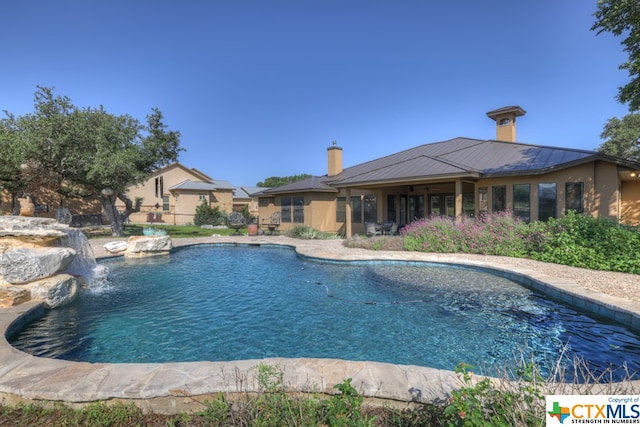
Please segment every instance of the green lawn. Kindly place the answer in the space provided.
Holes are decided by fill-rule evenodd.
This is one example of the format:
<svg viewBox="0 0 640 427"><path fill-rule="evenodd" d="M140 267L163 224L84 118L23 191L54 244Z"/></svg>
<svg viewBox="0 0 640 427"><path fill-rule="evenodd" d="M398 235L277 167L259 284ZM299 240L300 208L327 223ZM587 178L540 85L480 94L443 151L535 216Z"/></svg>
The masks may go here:
<svg viewBox="0 0 640 427"><path fill-rule="evenodd" d="M143 235L143 229L150 227L159 230L166 230L169 236L174 238L197 237L209 237L215 234L226 236L236 232L232 229L205 229L198 226L183 226L163 224L155 224L151 226L147 224L125 224L124 229L125 237ZM88 237L105 237L110 235L110 230L108 227L104 227L98 230L95 229L90 231L86 230L85 233ZM239 230L246 235L246 228Z"/></svg>

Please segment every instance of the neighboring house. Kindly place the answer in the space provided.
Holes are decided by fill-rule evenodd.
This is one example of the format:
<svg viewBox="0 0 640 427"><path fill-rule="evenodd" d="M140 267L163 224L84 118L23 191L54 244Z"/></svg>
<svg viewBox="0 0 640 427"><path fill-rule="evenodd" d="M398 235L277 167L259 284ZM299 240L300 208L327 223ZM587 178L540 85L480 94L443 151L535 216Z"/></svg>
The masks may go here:
<svg viewBox="0 0 640 427"><path fill-rule="evenodd" d="M35 211L34 216L64 220L66 215L91 215L99 218L102 213L102 206L98 200L93 199L71 198L66 197L56 192L45 189L41 189L36 192L30 192L24 195L30 197L35 205ZM18 199L13 197L8 191L2 190L0 193L0 215L18 215L20 210L20 205Z"/></svg>
<svg viewBox="0 0 640 427"><path fill-rule="evenodd" d="M633 224L640 224L640 163L605 155L594 151L516 143L516 118L526 114L520 107L514 106L491 111L486 114L496 122L496 140L481 140L461 137L420 146L344 169L342 165L342 149L334 143L328 149L328 174L259 192L259 218L268 218L272 212L281 211L281 231L299 224L304 224L323 231L336 232L349 236L355 233L364 234L364 222L393 221L403 225L417 218L441 215L456 217L509 210L526 221L542 220L560 216L569 210L594 216L614 219Z"/></svg>
<svg viewBox="0 0 640 427"><path fill-rule="evenodd" d="M188 168L179 163L175 163L155 171L143 184L130 187L127 195L134 202L138 199L142 200L140 211L132 214L129 219L135 223L163 223L179 225L189 224L194 222L196 208L204 202L213 207L219 207L222 212L229 213L233 210L234 203L233 196L235 187L225 180L215 180L194 168ZM119 209L124 209L122 202L118 201L117 205Z"/></svg>
<svg viewBox="0 0 640 427"><path fill-rule="evenodd" d="M258 203L258 199L252 195L269 188L263 187L235 187L233 193L233 210L241 212L247 206L250 215L257 219L259 215Z"/></svg>

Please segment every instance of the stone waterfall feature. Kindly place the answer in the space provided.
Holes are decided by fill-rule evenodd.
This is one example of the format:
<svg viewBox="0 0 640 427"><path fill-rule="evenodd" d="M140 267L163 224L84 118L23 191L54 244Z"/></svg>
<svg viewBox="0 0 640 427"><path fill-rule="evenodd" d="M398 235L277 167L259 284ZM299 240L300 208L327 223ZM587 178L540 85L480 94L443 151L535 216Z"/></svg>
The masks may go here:
<svg viewBox="0 0 640 427"><path fill-rule="evenodd" d="M86 238L80 230L70 229L67 225L58 223L55 219L18 216L0 216L0 307L14 306L32 300L43 301L48 307L53 308L67 304L75 299L81 285L85 284L96 264L86 242Z"/></svg>

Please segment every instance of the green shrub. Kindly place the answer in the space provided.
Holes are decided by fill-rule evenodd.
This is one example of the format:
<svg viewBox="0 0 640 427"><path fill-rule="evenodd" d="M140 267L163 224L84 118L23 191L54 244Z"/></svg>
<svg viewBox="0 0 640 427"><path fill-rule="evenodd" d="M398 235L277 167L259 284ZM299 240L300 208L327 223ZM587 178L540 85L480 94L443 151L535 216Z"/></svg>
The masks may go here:
<svg viewBox="0 0 640 427"><path fill-rule="evenodd" d="M545 224L547 237L544 245L539 252L530 252L531 257L537 260L598 270L627 272L636 274L640 272L640 255L631 248L636 248L640 242L640 235L637 228L624 226L613 220L602 218L596 218L571 211L559 219L551 219Z"/></svg>
<svg viewBox="0 0 640 427"><path fill-rule="evenodd" d="M341 237L334 233L323 232L306 225L296 225L291 229L287 231L286 235L290 237L302 239L324 239L322 240L331 239L337 239Z"/></svg>
<svg viewBox="0 0 640 427"><path fill-rule="evenodd" d="M405 249L411 251L438 252L443 253L471 253L520 257L527 256L527 237L528 233L527 224L514 217L508 211L499 213L483 215L478 218L463 217L458 219L444 216L421 220L410 224L402 230Z"/></svg>
<svg viewBox="0 0 640 427"><path fill-rule="evenodd" d="M515 385L503 387L497 385L488 378L476 380L470 370L472 366L461 363L454 369L464 383L460 389L452 391L449 405L444 409L444 419L449 426L492 426L501 427L524 426L539 426L544 424L544 389L545 381L534 364L527 364L517 371L518 379Z"/></svg>
<svg viewBox="0 0 640 427"><path fill-rule="evenodd" d="M414 251L446 253L471 253L519 257L528 257L541 261L599 270L626 272L636 274L640 273L640 254L632 249L637 247L640 242L640 234L638 228L621 225L617 221L570 212L558 219L551 218L546 222L538 221L528 224L513 217L507 212L485 215L475 219L466 217L456 219L448 217L438 217L417 221L409 225L402 231L405 250Z"/></svg>
<svg viewBox="0 0 640 427"><path fill-rule="evenodd" d="M351 384L352 379L348 378L341 383L333 387L341 392L333 396L325 402L325 408L326 412L325 419L328 425L338 427L344 426L345 427L359 427L374 426L376 418L365 416L361 410L363 397L358 395L357 391Z"/></svg>
<svg viewBox="0 0 640 427"><path fill-rule="evenodd" d="M227 215L223 212L222 212L218 206L212 207L204 200L196 209L194 220L195 226L210 225L216 226L225 224Z"/></svg>

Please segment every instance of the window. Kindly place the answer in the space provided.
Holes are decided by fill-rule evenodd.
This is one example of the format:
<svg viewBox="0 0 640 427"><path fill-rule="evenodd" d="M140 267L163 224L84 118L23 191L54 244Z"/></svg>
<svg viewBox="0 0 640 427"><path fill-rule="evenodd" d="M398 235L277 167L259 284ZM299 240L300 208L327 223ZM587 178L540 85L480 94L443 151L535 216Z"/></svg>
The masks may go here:
<svg viewBox="0 0 640 427"><path fill-rule="evenodd" d="M206 201L205 202L207 201L206 195L201 195L203 194L199 195L198 196L200 202Z"/></svg>
<svg viewBox="0 0 640 427"><path fill-rule="evenodd" d="M455 216L455 196L453 195L446 195L445 198L445 212L447 216Z"/></svg>
<svg viewBox="0 0 640 427"><path fill-rule="evenodd" d="M492 186L492 212L501 212L506 210L506 186Z"/></svg>
<svg viewBox="0 0 640 427"><path fill-rule="evenodd" d="M576 182L572 183L565 183L565 199L566 211L572 210L579 214L583 213L583 182Z"/></svg>
<svg viewBox="0 0 640 427"><path fill-rule="evenodd" d="M488 210L488 191L487 187L480 187L482 188L478 188L478 209L479 213L487 212Z"/></svg>
<svg viewBox="0 0 640 427"><path fill-rule="evenodd" d="M510 124L510 119L508 118L504 118L500 120L499 123L500 126L505 126Z"/></svg>
<svg viewBox="0 0 640 427"><path fill-rule="evenodd" d="M455 216L455 195L429 195L429 215L432 216L441 216L439 215Z"/></svg>
<svg viewBox="0 0 640 427"><path fill-rule="evenodd" d="M156 198L162 197L164 188L163 187L164 185L162 176L160 176L155 178L155 194Z"/></svg>
<svg viewBox="0 0 640 427"><path fill-rule="evenodd" d="M396 222L396 196L394 195L388 195L387 198L387 221L391 221Z"/></svg>
<svg viewBox="0 0 640 427"><path fill-rule="evenodd" d="M292 198L293 212L293 222L295 223L304 224L304 196L297 196Z"/></svg>
<svg viewBox="0 0 640 427"><path fill-rule="evenodd" d="M170 209L169 195L164 195L166 196L162 196L163 204L163 211L168 212Z"/></svg>
<svg viewBox="0 0 640 427"><path fill-rule="evenodd" d="M258 205L261 207L265 207L269 206L269 202L270 200L269 198L261 197L258 200Z"/></svg>
<svg viewBox="0 0 640 427"><path fill-rule="evenodd" d="M281 197L281 222L286 223L290 223L291 221L292 216L291 205L291 197Z"/></svg>
<svg viewBox="0 0 640 427"><path fill-rule="evenodd" d="M530 184L513 184L513 212L514 216L519 218L526 222L530 222Z"/></svg>
<svg viewBox="0 0 640 427"><path fill-rule="evenodd" d="M377 196L374 194L370 194L363 197L364 209L364 222L377 222Z"/></svg>
<svg viewBox="0 0 640 427"><path fill-rule="evenodd" d="M441 206L441 199L440 195L430 195L429 198L429 215L432 216L438 216L442 215Z"/></svg>
<svg viewBox="0 0 640 427"><path fill-rule="evenodd" d="M336 222L342 222L342 223L346 222L346 197L338 197L336 203Z"/></svg>
<svg viewBox="0 0 640 427"><path fill-rule="evenodd" d="M404 225L405 224L411 221L407 221L407 196L405 195L401 195L400 198L400 204L399 208L400 212L400 224Z"/></svg>
<svg viewBox="0 0 640 427"><path fill-rule="evenodd" d="M463 196L463 211L464 215L471 217L475 216L474 215L474 194L472 193L463 193L462 198Z"/></svg>
<svg viewBox="0 0 640 427"><path fill-rule="evenodd" d="M538 196L539 212L538 219L544 221L548 220L550 218L555 218L557 213L557 190L556 183L540 183L538 187Z"/></svg>
<svg viewBox="0 0 640 427"><path fill-rule="evenodd" d="M352 223L362 223L362 201L360 196L352 196L351 198L352 210Z"/></svg>
<svg viewBox="0 0 640 427"><path fill-rule="evenodd" d="M409 196L409 214L410 216L408 220L413 221L416 219L424 218L424 196L421 195L417 196Z"/></svg>

